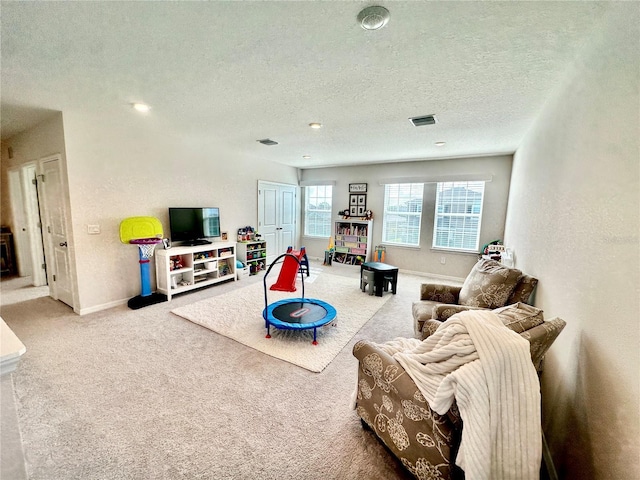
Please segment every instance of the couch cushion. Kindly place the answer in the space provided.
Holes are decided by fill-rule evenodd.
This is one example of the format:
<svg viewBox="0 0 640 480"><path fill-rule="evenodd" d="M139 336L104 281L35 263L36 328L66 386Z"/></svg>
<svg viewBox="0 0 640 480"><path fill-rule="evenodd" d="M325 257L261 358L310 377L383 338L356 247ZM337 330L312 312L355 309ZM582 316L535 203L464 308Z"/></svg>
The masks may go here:
<svg viewBox="0 0 640 480"><path fill-rule="evenodd" d="M481 259L476 264L465 280L459 295L459 304L464 305L492 309L504 306L515 288L522 275L520 270L509 268L502 265L498 262L493 260Z"/></svg>
<svg viewBox="0 0 640 480"><path fill-rule="evenodd" d="M506 304L514 304L518 302L529 303L529 300L539 280L535 278L528 275L523 275L508 300Z"/></svg>
<svg viewBox="0 0 640 480"><path fill-rule="evenodd" d="M496 309L492 310L507 327L516 332L521 333L544 323L543 310L534 307L520 302Z"/></svg>

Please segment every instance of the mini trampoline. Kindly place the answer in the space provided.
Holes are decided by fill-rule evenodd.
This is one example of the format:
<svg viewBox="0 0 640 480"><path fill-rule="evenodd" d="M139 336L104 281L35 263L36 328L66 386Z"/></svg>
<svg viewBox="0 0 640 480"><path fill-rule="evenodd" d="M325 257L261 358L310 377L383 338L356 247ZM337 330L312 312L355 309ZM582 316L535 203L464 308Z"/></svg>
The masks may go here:
<svg viewBox="0 0 640 480"><path fill-rule="evenodd" d="M273 266L282 258L287 256L292 257L299 263L299 259L296 256L286 253L275 259L265 274L263 281L265 294L265 307L263 314L267 331L266 338L271 338L270 331L270 327L273 326L279 329L298 330L313 329L313 344L317 346L317 328L325 325L335 320L337 314L335 308L329 304L321 300L304 297L304 275L301 271L302 285L302 297L293 298L280 300L272 304L268 304L267 293L266 279Z"/></svg>

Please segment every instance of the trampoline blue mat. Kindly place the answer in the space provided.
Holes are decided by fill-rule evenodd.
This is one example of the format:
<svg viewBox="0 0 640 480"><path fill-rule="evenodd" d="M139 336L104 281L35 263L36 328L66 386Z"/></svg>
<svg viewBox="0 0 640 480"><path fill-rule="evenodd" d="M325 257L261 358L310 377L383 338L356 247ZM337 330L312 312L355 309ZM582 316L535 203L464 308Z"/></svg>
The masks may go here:
<svg viewBox="0 0 640 480"><path fill-rule="evenodd" d="M305 298L292 298L278 301L269 305L263 312L263 316L268 323L278 328L285 329L300 330L313 328L325 325L334 320L336 316L336 312L335 308L327 303L317 299Z"/></svg>

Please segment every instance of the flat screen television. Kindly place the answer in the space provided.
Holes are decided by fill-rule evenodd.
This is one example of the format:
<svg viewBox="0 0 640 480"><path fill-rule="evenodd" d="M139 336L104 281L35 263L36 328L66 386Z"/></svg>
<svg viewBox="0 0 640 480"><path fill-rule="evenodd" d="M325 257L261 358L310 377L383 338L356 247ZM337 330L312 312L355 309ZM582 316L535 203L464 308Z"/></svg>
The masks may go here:
<svg viewBox="0 0 640 480"><path fill-rule="evenodd" d="M169 207L170 232L172 242L180 242L186 245L198 245L212 243L207 239L221 236L220 227L220 219L219 208L179 208Z"/></svg>

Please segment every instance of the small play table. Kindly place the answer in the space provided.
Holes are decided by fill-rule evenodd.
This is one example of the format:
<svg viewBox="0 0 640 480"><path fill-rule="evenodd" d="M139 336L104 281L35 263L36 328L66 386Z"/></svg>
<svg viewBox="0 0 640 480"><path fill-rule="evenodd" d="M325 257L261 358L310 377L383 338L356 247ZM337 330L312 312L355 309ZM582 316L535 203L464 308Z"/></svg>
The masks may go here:
<svg viewBox="0 0 640 480"><path fill-rule="evenodd" d="M387 282L391 283L391 292L396 295L397 285L398 268L394 266L379 262L368 262L361 264L361 280L362 278L362 272L366 270L374 272L374 279L375 295L381 297L384 289L386 291Z"/></svg>

